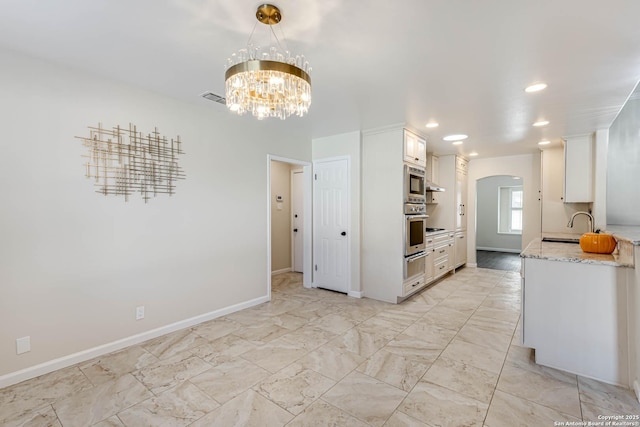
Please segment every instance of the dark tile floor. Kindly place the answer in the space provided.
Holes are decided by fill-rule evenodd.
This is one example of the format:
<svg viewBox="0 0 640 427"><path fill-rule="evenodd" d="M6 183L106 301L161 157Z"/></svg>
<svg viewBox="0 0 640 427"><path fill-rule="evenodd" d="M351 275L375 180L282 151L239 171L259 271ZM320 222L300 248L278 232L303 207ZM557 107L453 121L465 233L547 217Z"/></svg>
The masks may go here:
<svg viewBox="0 0 640 427"><path fill-rule="evenodd" d="M507 271L512 271L516 272L520 271L521 263L519 254L515 253L499 252L492 251L476 250L477 268L484 268Z"/></svg>

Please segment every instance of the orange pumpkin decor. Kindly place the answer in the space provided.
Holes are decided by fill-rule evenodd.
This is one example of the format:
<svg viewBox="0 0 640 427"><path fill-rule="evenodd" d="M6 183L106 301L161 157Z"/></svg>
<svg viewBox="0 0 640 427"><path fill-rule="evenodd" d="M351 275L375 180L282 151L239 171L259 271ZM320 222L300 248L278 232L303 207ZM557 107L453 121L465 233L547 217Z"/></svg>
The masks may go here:
<svg viewBox="0 0 640 427"><path fill-rule="evenodd" d="M589 253L610 254L615 250L617 242L613 236L609 234L602 234L589 232L582 235L579 242L582 250Z"/></svg>

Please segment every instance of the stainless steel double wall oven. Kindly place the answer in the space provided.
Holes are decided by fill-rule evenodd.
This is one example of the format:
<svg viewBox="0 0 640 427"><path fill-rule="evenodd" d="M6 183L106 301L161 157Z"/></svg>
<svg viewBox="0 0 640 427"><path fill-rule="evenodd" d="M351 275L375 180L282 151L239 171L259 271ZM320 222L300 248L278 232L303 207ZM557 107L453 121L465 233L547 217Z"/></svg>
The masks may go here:
<svg viewBox="0 0 640 427"><path fill-rule="evenodd" d="M426 170L405 164L404 169L404 212L405 216L404 227L404 281L415 280L424 275L425 271L425 254L426 240L425 233L427 216L426 211L425 182L425 171Z"/></svg>

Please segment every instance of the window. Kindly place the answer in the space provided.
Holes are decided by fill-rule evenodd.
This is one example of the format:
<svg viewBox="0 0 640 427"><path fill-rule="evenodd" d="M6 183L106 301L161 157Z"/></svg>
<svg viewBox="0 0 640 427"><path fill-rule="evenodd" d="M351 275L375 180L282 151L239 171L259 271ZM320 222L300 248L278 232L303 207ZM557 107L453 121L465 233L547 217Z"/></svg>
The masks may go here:
<svg viewBox="0 0 640 427"><path fill-rule="evenodd" d="M498 197L499 208L498 233L511 234L522 234L523 216L523 193L522 186L512 186L510 187L499 187L499 199Z"/></svg>

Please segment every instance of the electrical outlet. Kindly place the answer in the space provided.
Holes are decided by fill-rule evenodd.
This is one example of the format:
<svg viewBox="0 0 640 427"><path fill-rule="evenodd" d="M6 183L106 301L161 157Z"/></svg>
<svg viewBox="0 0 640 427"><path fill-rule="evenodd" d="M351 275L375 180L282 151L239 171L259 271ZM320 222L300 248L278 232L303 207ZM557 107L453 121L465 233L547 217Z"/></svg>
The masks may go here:
<svg viewBox="0 0 640 427"><path fill-rule="evenodd" d="M140 306L136 307L136 320L140 320L144 319L145 313L145 307L143 306Z"/></svg>
<svg viewBox="0 0 640 427"><path fill-rule="evenodd" d="M31 350L30 343L30 336L26 336L18 339L16 339L16 351L18 355L21 354L28 352Z"/></svg>

